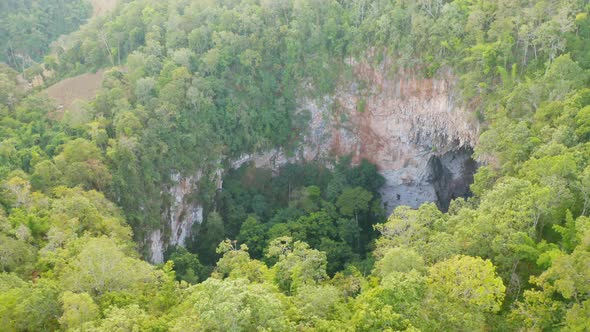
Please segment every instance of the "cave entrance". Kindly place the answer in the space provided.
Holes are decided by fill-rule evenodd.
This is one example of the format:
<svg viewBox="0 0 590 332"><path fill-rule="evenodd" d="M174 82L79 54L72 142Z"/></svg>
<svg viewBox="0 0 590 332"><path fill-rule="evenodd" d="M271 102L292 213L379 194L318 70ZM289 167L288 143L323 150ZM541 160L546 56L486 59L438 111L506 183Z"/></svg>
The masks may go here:
<svg viewBox="0 0 590 332"><path fill-rule="evenodd" d="M471 197L470 185L474 182L474 175L477 170L478 166L477 162L472 158L473 152L472 148L462 148L462 149L451 151L439 156L432 156L428 163L428 169L429 173L428 180L432 185L436 194L437 199L436 203L441 211L447 212L451 201L460 197Z"/></svg>

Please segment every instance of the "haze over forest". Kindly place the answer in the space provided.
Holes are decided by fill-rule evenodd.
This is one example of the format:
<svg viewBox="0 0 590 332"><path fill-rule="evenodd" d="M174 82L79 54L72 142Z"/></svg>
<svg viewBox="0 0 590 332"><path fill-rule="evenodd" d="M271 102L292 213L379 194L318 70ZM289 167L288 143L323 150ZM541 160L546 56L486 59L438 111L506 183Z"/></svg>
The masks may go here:
<svg viewBox="0 0 590 332"><path fill-rule="evenodd" d="M590 331L590 2L586 0L2 0L0 7L0 331Z"/></svg>

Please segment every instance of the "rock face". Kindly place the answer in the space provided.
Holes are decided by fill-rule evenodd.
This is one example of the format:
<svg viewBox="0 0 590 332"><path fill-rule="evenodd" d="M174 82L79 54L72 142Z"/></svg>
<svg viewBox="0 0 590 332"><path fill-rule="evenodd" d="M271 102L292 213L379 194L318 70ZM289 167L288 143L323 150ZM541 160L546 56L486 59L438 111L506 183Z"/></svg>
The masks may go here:
<svg viewBox="0 0 590 332"><path fill-rule="evenodd" d="M470 184L477 166L471 155L478 136L477 122L468 111L458 104L455 86L456 80L449 71L434 78L421 78L414 73L401 71L394 75L388 76L390 64L384 61L380 67L351 61L355 79L340 86L335 94L321 99L301 99L299 111L308 113L310 117L309 126L298 149L288 155L279 149L243 156L231 162L230 167L237 168L247 162L254 162L255 166L276 169L289 162L324 160L328 163L339 156L351 155L354 164L366 159L375 164L386 181L381 190L384 203L389 213L398 205L416 207L425 202L436 202L441 210L446 210L451 199L468 195ZM168 190L172 198L172 203L164 218L170 231L169 237L162 231L153 232L151 238L152 262L162 262L165 245L183 245L194 225L203 222L202 205L190 200L190 196L198 189L196 184L200 178L201 174L190 177L174 177L175 185ZM221 190L223 170L216 171L217 188Z"/></svg>
<svg viewBox="0 0 590 332"><path fill-rule="evenodd" d="M330 102L306 100L301 106L311 112L310 129L302 148L304 160L324 155L338 156L351 154L354 162L366 159L377 165L386 182L382 189L383 200L389 212L401 204L416 207L425 202L436 202L442 210L446 210L451 199L467 195L477 166L471 157L478 135L477 122L468 111L458 105L455 84L456 80L449 72L443 73L436 78L423 79L410 72L399 72L391 77L386 76L388 64L384 63L380 69L364 64L352 63L356 80L340 88Z"/></svg>
<svg viewBox="0 0 590 332"><path fill-rule="evenodd" d="M233 162L232 167L237 168L246 162L253 161L256 167L277 168L289 162L320 160L330 161L339 156L351 155L354 164L366 159L375 164L387 181L380 191L389 213L398 205L416 207L425 202L436 202L442 210L446 210L452 199L468 195L477 164L471 157L478 135L478 123L468 111L458 105L455 84L456 80L448 71L436 78L424 79L410 72L399 72L391 77L386 77L388 63L383 63L380 69L365 64L352 63L356 79L339 88L336 94L319 100L301 99L299 112L308 112L310 117L309 127L302 143L292 157L288 157L280 150L244 156Z"/></svg>
<svg viewBox="0 0 590 332"><path fill-rule="evenodd" d="M191 237L194 226L203 222L203 206L191 198L198 190L197 185L202 175L200 172L195 176L184 177L179 174L174 174L172 177L173 185L167 190L172 200L170 205L162 217L166 222L166 228L163 230L160 229L152 231L149 237L150 247L150 261L154 263L162 263L164 259L164 252L167 246L184 246L187 240Z"/></svg>

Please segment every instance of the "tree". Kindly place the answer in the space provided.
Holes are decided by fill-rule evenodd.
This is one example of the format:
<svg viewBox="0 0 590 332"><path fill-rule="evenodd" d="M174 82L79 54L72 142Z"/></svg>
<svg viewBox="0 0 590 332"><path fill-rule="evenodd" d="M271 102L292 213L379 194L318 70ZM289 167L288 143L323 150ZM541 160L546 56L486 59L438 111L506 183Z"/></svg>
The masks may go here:
<svg viewBox="0 0 590 332"><path fill-rule="evenodd" d="M294 239L308 243L312 247L317 248L322 240L322 238L336 238L337 233L334 230L335 224L333 219L327 211L323 210L318 212L314 212L306 216L303 216L295 220L289 221L287 224L288 232Z"/></svg>
<svg viewBox="0 0 590 332"><path fill-rule="evenodd" d="M251 282L263 283L269 280L269 270L266 265L259 261L251 259L248 252L248 248L244 243L238 248L235 247L236 242L234 241L226 240L217 247L217 252L224 255L219 260L212 276L220 278L245 279L249 280Z"/></svg>
<svg viewBox="0 0 590 332"><path fill-rule="evenodd" d="M61 298L63 313L59 320L60 323L64 330L68 330L83 329L83 325L96 319L99 315L99 308L94 302L91 296L87 293L82 293L78 294L66 291L61 296Z"/></svg>
<svg viewBox="0 0 590 332"><path fill-rule="evenodd" d="M3 63L0 63L0 107L5 106L9 109L14 109L14 108L21 97L23 93L18 85L17 78L17 72Z"/></svg>
<svg viewBox="0 0 590 332"><path fill-rule="evenodd" d="M579 304L578 303L574 304L572 308L567 312L565 322L566 324L564 330L569 332L580 331L587 329L590 323L590 301L587 300Z"/></svg>
<svg viewBox="0 0 590 332"><path fill-rule="evenodd" d="M325 253L327 258L327 271L330 276L334 275L336 272L340 271L345 267L347 263L351 262L355 256L353 253L352 248L346 243L340 241L336 241L325 237L320 239L321 241L317 249Z"/></svg>
<svg viewBox="0 0 590 332"><path fill-rule="evenodd" d="M359 186L354 188L349 188L345 189L338 199L336 204L340 210L341 213L346 216L354 216L358 224L358 214L362 212L366 212L369 207L369 203L372 198L372 194Z"/></svg>
<svg viewBox="0 0 590 332"><path fill-rule="evenodd" d="M63 173L56 167L54 163L49 160L43 160L35 165L34 172L31 177L31 183L34 189L48 190L60 184L63 177Z"/></svg>
<svg viewBox="0 0 590 332"><path fill-rule="evenodd" d="M326 254L322 252L312 249L304 242L297 241L293 243L292 239L288 237L281 237L271 241L268 250L267 256L271 257L278 258L278 262L273 267L275 274L275 280L280 288L289 294L295 293L298 288L304 285L313 285L318 283L327 278L326 268L327 264Z"/></svg>
<svg viewBox="0 0 590 332"><path fill-rule="evenodd" d="M490 190L481 198L481 202L476 211L464 210L460 218L470 218L470 222L463 222L454 227L454 235L470 255L488 258L492 260L505 280L519 281L517 270L521 259L536 261L537 257L532 257L525 251L519 249L523 243L530 242L534 243L539 240L542 227L550 210L548 204L550 197L550 188L533 184L527 180L517 178L507 177L498 181L492 190ZM517 284L512 284L508 287L514 291L518 289Z"/></svg>
<svg viewBox="0 0 590 332"><path fill-rule="evenodd" d="M355 298L353 303L352 312L352 316L350 322L355 331L408 331L416 331L410 320L406 318L401 314L396 312L392 304L388 301L387 290L381 287L375 287Z"/></svg>
<svg viewBox="0 0 590 332"><path fill-rule="evenodd" d="M510 315L511 319L517 324L521 324L527 327L550 328L554 326L563 324L565 319L565 330L575 331L577 326L583 326L588 319L587 310L587 303L590 296L590 288L587 281L590 276L587 267L590 262L590 254L587 249L590 242L590 232L585 228L581 241L569 255L561 252L552 259L551 266L537 277L531 277L531 282L539 288L525 291L523 299L517 303Z"/></svg>
<svg viewBox="0 0 590 332"><path fill-rule="evenodd" d="M156 319L148 314L144 309L135 304L124 307L118 307L116 306L108 308L105 312L105 318L97 322L96 327L88 329L91 331L100 332L106 332L111 331L115 332L138 331L142 331L149 330L157 326Z"/></svg>
<svg viewBox="0 0 590 332"><path fill-rule="evenodd" d="M48 212L51 217L52 224L52 228L66 230L80 236L87 234L98 237L103 235L109 237L115 241L127 243L131 240L131 229L126 223L119 208L100 193L95 191L85 191L80 188L72 188L58 187L53 189L53 198L52 203Z"/></svg>
<svg viewBox="0 0 590 332"><path fill-rule="evenodd" d="M308 213L316 212L319 208L321 195L321 189L317 186L310 186L308 187L302 188L300 192L296 192L292 195L295 201L292 204L303 210Z"/></svg>
<svg viewBox="0 0 590 332"><path fill-rule="evenodd" d="M414 250L422 255L427 262L436 261L447 258L455 254L458 250L455 240L446 233L444 227L447 223L447 217L432 203L421 205L416 211L406 206L397 207L386 223L374 226L382 235L377 241L377 245L375 252L380 258L388 249L398 247L405 247Z"/></svg>
<svg viewBox="0 0 590 332"><path fill-rule="evenodd" d="M359 223L359 213L365 213L369 211L369 204L374 196L371 193L361 187L356 187L354 188L346 188L338 198L336 205L339 209L341 214L345 216L353 217L354 216L357 227L359 227L362 229L366 229L368 225L364 225ZM359 247L361 246L359 242ZM359 240L360 243L360 237Z"/></svg>
<svg viewBox="0 0 590 332"><path fill-rule="evenodd" d="M98 238L82 238L78 246L84 243L83 248L77 248L78 252L68 259L68 264L60 271L61 283L65 289L75 292L86 292L94 296L99 296L111 291L130 290L141 285L155 282L156 275L152 266L138 259L127 256L122 249L112 240L105 237Z"/></svg>
<svg viewBox="0 0 590 332"><path fill-rule="evenodd" d="M140 78L136 83L135 94L139 101L144 105L149 105L152 99L155 98L156 93L155 92L156 85L157 83L155 79L151 77Z"/></svg>
<svg viewBox="0 0 590 332"><path fill-rule="evenodd" d="M7 190L12 199L13 203L15 207L19 207L24 205L27 206L30 200L31 188L30 182L25 179L19 176L14 176L6 181L2 185L3 189Z"/></svg>
<svg viewBox="0 0 590 332"><path fill-rule="evenodd" d="M501 278L496 275L494 266L490 261L472 257L459 255L438 263L429 268L428 289L417 326L426 331L453 330L484 330L486 325L484 314L500 311L506 290Z"/></svg>
<svg viewBox="0 0 590 332"><path fill-rule="evenodd" d="M467 256L455 256L451 258L436 264L429 269L429 282L430 286L434 292L443 292L451 301L458 301L474 307L481 311L496 312L500 310L504 297L504 293L506 289L502 281L495 272L495 268L491 261Z"/></svg>
<svg viewBox="0 0 590 332"><path fill-rule="evenodd" d="M394 272L408 273L413 270L420 272L425 271L425 266L424 259L412 249L407 249L400 247L395 247L386 250L382 255L382 257L375 263L375 267L373 274L382 278L384 278L388 275Z"/></svg>
<svg viewBox="0 0 590 332"><path fill-rule="evenodd" d="M14 306L14 312L16 324L16 330L29 331L52 330L57 330L59 326L58 321L61 309L59 303L59 299L60 289L55 281L46 279L40 279L37 282L22 290L18 303Z"/></svg>
<svg viewBox="0 0 590 332"><path fill-rule="evenodd" d="M208 215L204 228L199 235L203 238L199 245L199 254L203 259L204 263L208 264L212 264L218 256L216 254L216 249L220 242L222 242L225 238L225 231L224 222L222 219L220 214L216 212L213 212Z"/></svg>
<svg viewBox="0 0 590 332"><path fill-rule="evenodd" d="M266 246L267 237L266 226L260 223L255 217L255 216L250 215L244 222L240 228L240 232L237 238L238 242L246 244L252 256L258 258L262 257L263 251Z"/></svg>
<svg viewBox="0 0 590 332"><path fill-rule="evenodd" d="M285 315L285 306L282 301L283 297L280 293L276 293L269 284L252 284L243 279L228 279L222 280L211 278L204 282L189 288L186 300L175 309L175 319L170 323L171 331L201 330L214 331L249 331L259 329L264 329L276 331L285 331L293 328L291 324Z"/></svg>
<svg viewBox="0 0 590 332"><path fill-rule="evenodd" d="M298 310L298 314L301 320L313 324L321 320L327 320L333 318L339 318L337 315L337 311L342 302L342 295L336 287L331 285L324 285L322 286L304 286L300 288L294 298L295 306Z"/></svg>
<svg viewBox="0 0 590 332"><path fill-rule="evenodd" d="M114 120L114 125L117 137L128 136L132 136L139 135L142 129L142 125L141 123L135 114L129 111L121 112L117 114Z"/></svg>
<svg viewBox="0 0 590 332"><path fill-rule="evenodd" d="M34 247L24 241L17 240L0 233L0 272L11 272L16 273L24 277L29 277L33 270L36 252Z"/></svg>
<svg viewBox="0 0 590 332"><path fill-rule="evenodd" d="M65 177L65 181L67 185L73 187L78 185L82 185L87 189L105 190L110 184L111 180L111 176L107 168L103 163L103 158L101 150L93 143L81 138L79 138L65 144L62 153L54 158L54 162L57 167Z"/></svg>
<svg viewBox="0 0 590 332"><path fill-rule="evenodd" d="M190 253L185 247L176 246L173 250L168 259L174 263L174 269L176 276L177 281L183 280L189 283L195 284L201 280L205 280L204 272L204 268L200 262L197 255Z"/></svg>
<svg viewBox="0 0 590 332"><path fill-rule="evenodd" d="M0 60L22 71L28 66L41 59L49 49L49 44L60 36L74 31L92 15L92 7L90 3L80 0L68 0L63 2L23 3L6 2L0 9L0 29L4 32L0 37ZM26 25L29 29L21 29Z"/></svg>
<svg viewBox="0 0 590 332"><path fill-rule="evenodd" d="M590 140L590 106L587 106L578 111L575 117L576 124L576 128L575 133L581 139L586 141Z"/></svg>

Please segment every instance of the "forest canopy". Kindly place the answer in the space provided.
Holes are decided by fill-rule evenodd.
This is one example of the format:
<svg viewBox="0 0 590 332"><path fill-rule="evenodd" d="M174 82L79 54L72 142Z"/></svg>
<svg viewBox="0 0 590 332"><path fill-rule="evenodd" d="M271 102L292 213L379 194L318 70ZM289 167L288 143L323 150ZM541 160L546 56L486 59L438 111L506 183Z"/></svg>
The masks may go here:
<svg viewBox="0 0 590 332"><path fill-rule="evenodd" d="M584 0L499 1L241 0L125 0L111 13L90 19L91 3L71 0L7 1L0 3L0 96L0 326L7 331L586 331L590 323L590 4ZM335 92L342 82L351 79L350 59L363 60L394 76L403 67L428 79L450 70L457 80L461 103L476 115L482 130L473 154L481 165L471 186L472 198L456 198L444 213L432 202L413 209L402 205L386 217L379 190L384 181L374 164L344 157L327 164L316 163L288 164L273 172L247 163L236 169L226 166L221 192L213 180L221 161L271 149L294 150L302 140L309 117L298 109L300 98L320 98ZM204 202L205 220L186 247L170 247L161 265L146 263L147 235L161 225L162 212L173 198L162 194L176 174L188 175L202 173L196 199ZM101 87L94 98L77 106L77 112L61 111L40 87L30 89L18 79L21 73L51 71L44 83L107 68ZM68 32L67 43L50 43Z"/></svg>
<svg viewBox="0 0 590 332"><path fill-rule="evenodd" d="M74 31L89 18L92 12L92 6L89 0L40 1L36 0L3 0L0 4L0 60L19 70L23 70L42 60L48 52L50 44L60 36Z"/></svg>

